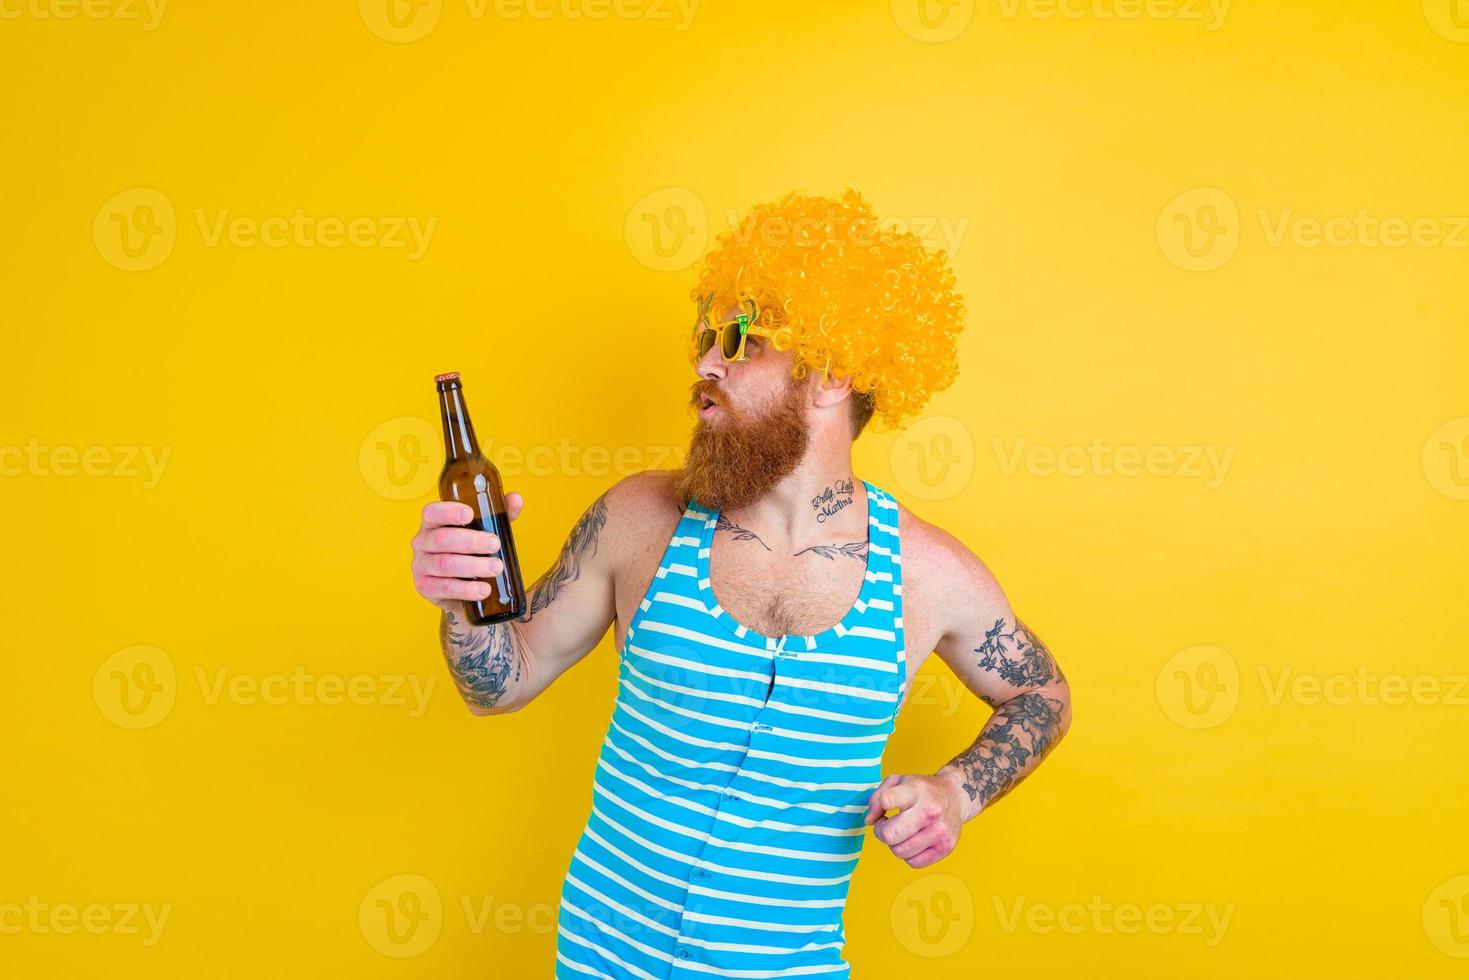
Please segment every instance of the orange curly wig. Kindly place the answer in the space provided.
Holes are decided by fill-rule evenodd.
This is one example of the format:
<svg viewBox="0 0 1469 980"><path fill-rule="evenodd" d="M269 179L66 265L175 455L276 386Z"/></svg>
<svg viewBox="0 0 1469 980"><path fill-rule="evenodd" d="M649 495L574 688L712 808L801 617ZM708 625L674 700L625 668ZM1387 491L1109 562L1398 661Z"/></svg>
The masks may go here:
<svg viewBox="0 0 1469 980"><path fill-rule="evenodd" d="M789 193L778 200L751 208L737 227L719 235L714 248L703 258L690 298L699 303L712 295L717 312L753 298L761 311L756 325L763 328L775 349L795 351L794 378L803 378L812 371L852 377L853 390L872 397L873 413L884 427L898 428L957 377L956 339L964 324L965 309L944 249L928 249L916 234L884 227L860 193L848 188L838 199ZM688 356L698 360L691 338Z"/></svg>

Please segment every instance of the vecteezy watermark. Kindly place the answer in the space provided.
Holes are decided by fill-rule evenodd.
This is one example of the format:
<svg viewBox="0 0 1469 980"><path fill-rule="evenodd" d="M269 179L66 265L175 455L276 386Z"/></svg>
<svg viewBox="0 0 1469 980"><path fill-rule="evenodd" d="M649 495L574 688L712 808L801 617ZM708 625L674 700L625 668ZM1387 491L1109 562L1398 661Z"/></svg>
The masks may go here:
<svg viewBox="0 0 1469 980"><path fill-rule="evenodd" d="M964 33L973 21L975 10L975 0L890 0L891 14L896 25L912 39L925 43L941 43L956 39Z"/></svg>
<svg viewBox="0 0 1469 980"><path fill-rule="evenodd" d="M1318 215L1300 214L1292 207L1255 208L1264 246L1271 248L1392 249L1469 249L1469 215L1382 215L1361 207L1350 213ZM1213 186L1184 191L1168 202L1157 216L1155 234L1161 251L1170 262L1188 271L1211 271L1227 264L1241 246L1243 225L1237 202L1226 192Z"/></svg>
<svg viewBox="0 0 1469 980"><path fill-rule="evenodd" d="M444 921L441 896L435 884L425 876L414 874L398 874L380 881L369 890L360 901L358 911L359 930L370 946L384 955L396 958L407 958L419 955L431 947L439 936Z"/></svg>
<svg viewBox="0 0 1469 980"><path fill-rule="evenodd" d="M47 446L33 436L23 445L0 445L0 477L72 478L76 476L121 479L139 479L143 489L152 489L158 486L173 449L169 446L118 445L114 446L92 445L79 447L70 445Z"/></svg>
<svg viewBox="0 0 1469 980"><path fill-rule="evenodd" d="M157 724L171 713L177 694L176 672L171 658L158 647L139 645L119 650L104 660L95 671L93 681L93 699L103 716L118 726L129 729L144 729Z"/></svg>
<svg viewBox="0 0 1469 980"><path fill-rule="evenodd" d="M1041 21L1090 19L1101 21L1169 21L1202 26L1205 31L1214 32L1224 25L1232 0L996 0L998 15L1005 20L1024 18ZM976 6L975 0L890 0L893 20L902 31L914 39L926 43L940 43L955 39L967 30L974 18Z"/></svg>
<svg viewBox="0 0 1469 980"><path fill-rule="evenodd" d="M1237 251L1240 239L1240 219L1237 205L1231 196L1219 188L1205 187L1181 192L1164 206L1157 217L1155 225L1155 237L1164 256L1176 265L1188 271L1210 271L1226 264Z"/></svg>
<svg viewBox="0 0 1469 980"><path fill-rule="evenodd" d="M979 697L967 688L952 672L920 670L911 680L905 704L921 707L937 707L939 718L952 718L967 704L980 703Z"/></svg>
<svg viewBox="0 0 1469 980"><path fill-rule="evenodd" d="M1256 668L1267 704L1278 705L1287 702L1305 706L1322 705L1400 705L1469 707L1469 673L1432 673L1406 674L1394 672L1379 673L1360 665L1354 671L1325 673L1297 672L1290 666L1262 667Z"/></svg>
<svg viewBox="0 0 1469 980"><path fill-rule="evenodd" d="M791 221L780 215L756 222L743 222L741 212L728 208L724 216L734 242L743 246L755 241L770 247L817 247L830 242L861 250L911 235L929 250L943 250L953 257L960 249L971 221L967 216L943 215L889 215L875 221L839 221L839 212L833 207L827 216L806 215ZM708 211L701 197L686 187L664 187L647 194L632 206L624 220L624 237L635 260L655 271L682 271L703 255L711 233Z"/></svg>
<svg viewBox="0 0 1469 980"><path fill-rule="evenodd" d="M688 447L671 445L579 444L564 436L558 442L523 446L485 438L480 447L505 479L565 477L622 477L644 470L682 467ZM438 427L418 416L402 416L377 425L359 445L358 462L364 480L373 491L390 500L412 500L430 491L436 483L442 461Z"/></svg>
<svg viewBox="0 0 1469 980"><path fill-rule="evenodd" d="M965 947L973 934L976 916L973 895L964 880L951 874L931 872L910 881L894 898L890 908L891 927L899 943L910 952L925 958L936 959L953 955Z"/></svg>
<svg viewBox="0 0 1469 980"><path fill-rule="evenodd" d="M688 31L701 0L464 0L465 15L472 21L481 21L490 16L503 21L544 21L554 19L572 21L636 20L671 25L674 32ZM359 13L367 28L381 39L395 43L410 43L424 38L439 25L444 9L443 0L359 0Z"/></svg>
<svg viewBox="0 0 1469 980"><path fill-rule="evenodd" d="M1009 902L995 894L992 900L1000 931L1006 935L1024 931L1040 935L1062 934L1129 935L1172 935L1201 938L1205 946L1214 947L1223 941L1236 907L1233 902L1222 906L1212 902L1146 903L1104 901L1101 895L1092 895L1089 900L1058 903L1034 902L1021 895Z"/></svg>
<svg viewBox="0 0 1469 980"><path fill-rule="evenodd" d="M1469 0L1421 0L1424 17L1433 30L1446 40L1457 43L1469 43Z"/></svg>
<svg viewBox="0 0 1469 980"><path fill-rule="evenodd" d="M1423 471L1430 485L1441 494L1453 500L1469 500L1469 415L1447 421L1431 434L1423 445L1422 456Z"/></svg>
<svg viewBox="0 0 1469 980"><path fill-rule="evenodd" d="M1240 699L1240 681L1238 664L1228 650L1212 645L1198 645L1180 651L1172 656L1160 667L1156 679L1156 695L1159 705L1167 716L1182 727L1193 729L1206 729L1216 727L1232 716Z"/></svg>
<svg viewBox="0 0 1469 980"><path fill-rule="evenodd" d="M204 667L195 664L190 675L196 684L200 702L205 705L334 707L343 705L405 709L411 719L423 716L440 678L436 675L312 672L299 665L286 672L244 673L225 666ZM177 701L180 685L173 659L157 647L142 645L124 648L107 657L94 672L92 688L94 702L103 716L123 729L142 729L155 726L169 716Z"/></svg>
<svg viewBox="0 0 1469 980"><path fill-rule="evenodd" d="M440 890L432 880L421 874L404 873L391 876L373 885L358 904L358 927L366 942L379 953L394 958L409 958L423 954L436 942L448 919ZM545 902L526 904L504 901L492 896L460 894L456 903L468 932L476 936L492 932L498 935L549 935L556 929L556 908Z"/></svg>
<svg viewBox="0 0 1469 980"><path fill-rule="evenodd" d="M436 484L443 458L440 427L419 416L401 416L383 422L373 428L360 443L358 457L359 470L369 488L389 500L410 500L418 498L429 492Z"/></svg>
<svg viewBox="0 0 1469 980"><path fill-rule="evenodd" d="M973 438L968 425L958 418L947 416L929 416L916 422L898 434L890 446L889 463L895 478L907 493L921 500L932 501L950 499L963 492L973 477L976 456Z"/></svg>
<svg viewBox="0 0 1469 980"><path fill-rule="evenodd" d="M205 248L270 249L371 249L403 252L409 261L419 261L428 252L439 218L404 215L315 215L298 206L287 213L260 217L236 213L228 208L195 208L190 212L201 243ZM146 271L161 265L172 254L179 235L179 224L172 201L157 188L137 187L119 192L101 205L93 219L93 241L101 257L123 271Z"/></svg>
<svg viewBox="0 0 1469 980"><path fill-rule="evenodd" d="M1232 0L996 0L1002 17L1011 20L1021 17L1039 20L1063 19L1068 20L1090 19L1104 21L1176 21L1181 23L1201 25L1205 31L1214 32L1224 26Z"/></svg>
<svg viewBox="0 0 1469 980"><path fill-rule="evenodd" d="M1469 958L1469 874L1460 874L1441 883L1426 896L1422 910L1423 927L1430 942L1443 953L1455 958Z"/></svg>
<svg viewBox="0 0 1469 980"><path fill-rule="evenodd" d="M294 667L287 673L246 674L220 665L207 672L203 666L194 666L193 673L204 704L212 706L225 702L241 706L262 704L269 706L332 706L346 705L406 708L408 717L417 719L423 715L439 679L437 674L422 675L397 673L344 675L335 673L311 673L301 666Z"/></svg>
<svg viewBox="0 0 1469 980"><path fill-rule="evenodd" d="M1376 215L1361 207L1353 213L1321 216L1297 214L1292 207L1275 209L1257 208L1257 214L1266 244L1272 248L1280 248L1287 242L1298 248L1376 248L1469 249L1469 215L1420 215L1416 216Z"/></svg>
<svg viewBox="0 0 1469 980"><path fill-rule="evenodd" d="M992 442L1001 473L1012 478L1022 469L1031 476L1042 477L1057 475L1071 477L1091 476L1132 478L1144 475L1162 478L1201 479L1206 489L1216 489L1223 483L1235 454L1235 446L1217 447L1212 445L1146 446L1129 445L1111 446L1094 436L1085 446L1078 444L1057 446L1029 445L1024 438L1016 438L1008 448L1002 439L995 437Z"/></svg>
<svg viewBox="0 0 1469 980"><path fill-rule="evenodd" d="M733 240L742 247L753 241L776 249L790 244L800 248L812 248L831 243L862 250L881 244L891 244L911 234L927 249L944 251L953 257L961 247L970 223L969 216L939 215L885 216L875 221L839 221L839 212L831 207L825 216L805 215L791 221L782 216L774 216L758 222L742 223L740 212L729 208L725 216Z"/></svg>
<svg viewBox="0 0 1469 980"><path fill-rule="evenodd" d="M624 238L633 257L645 267L657 272L671 272L685 270L701 257L709 238L710 224L706 207L702 199L690 189L681 187L665 187L653 191L638 200L629 210L624 220Z"/></svg>
<svg viewBox="0 0 1469 980"><path fill-rule="evenodd" d="M1402 706L1469 707L1469 673L1443 672L1402 673L1378 671L1362 664L1353 670L1322 673L1298 670L1291 665L1256 665L1260 703L1273 708L1288 704L1304 707L1325 706ZM1179 726L1194 729L1214 728L1232 717L1245 692L1238 663L1229 652L1218 646L1202 645L1181 650L1164 662L1156 677L1156 697L1164 713Z"/></svg>
<svg viewBox="0 0 1469 980"><path fill-rule="evenodd" d="M99 903L44 902L38 895L30 895L22 902L0 902L0 935L73 935L79 933L96 936L109 935L140 938L142 947L154 947L160 940L173 908L171 903L164 904L124 902L107 904Z"/></svg>
<svg viewBox="0 0 1469 980"><path fill-rule="evenodd" d="M155 31L160 24L169 0L0 0L0 20L69 21L79 19L99 21L137 22L145 33Z"/></svg>

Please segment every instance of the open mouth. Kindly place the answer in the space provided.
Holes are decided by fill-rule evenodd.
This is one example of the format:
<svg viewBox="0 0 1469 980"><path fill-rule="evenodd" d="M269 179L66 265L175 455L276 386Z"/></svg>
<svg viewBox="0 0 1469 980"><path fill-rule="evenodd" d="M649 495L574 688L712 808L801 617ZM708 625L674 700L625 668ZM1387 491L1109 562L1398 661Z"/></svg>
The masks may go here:
<svg viewBox="0 0 1469 980"><path fill-rule="evenodd" d="M699 416L704 417L713 414L714 410L718 408L718 404L706 394L700 393L697 402Z"/></svg>

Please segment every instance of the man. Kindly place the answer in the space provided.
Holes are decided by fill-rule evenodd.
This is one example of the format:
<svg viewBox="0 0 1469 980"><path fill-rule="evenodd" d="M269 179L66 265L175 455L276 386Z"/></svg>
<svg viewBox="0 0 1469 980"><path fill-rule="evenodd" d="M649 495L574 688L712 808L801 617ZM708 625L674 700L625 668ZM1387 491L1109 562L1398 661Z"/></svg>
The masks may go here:
<svg viewBox="0 0 1469 980"><path fill-rule="evenodd" d="M470 508L450 502L428 504L413 548L416 589L442 609L441 642L451 672L472 713L495 714L521 709L597 645L612 624L619 654L619 693L594 776L592 812L573 853L560 898L557 977L848 977L842 911L868 824L876 838L915 869L930 865L954 850L962 827L1031 772L1070 727L1070 690L1051 653L1014 612L986 565L963 545L851 471L851 444L874 415L894 425L952 381L963 310L943 253L927 251L913 235L883 234L862 197L850 190L839 199L791 195L752 211L706 258L694 291L698 314L689 352L698 376L690 400L697 417L686 466L679 472L643 472L621 480L585 510L551 568L532 588L524 618L477 629L466 622L459 600L483 596L501 565L493 535L465 528ZM913 677L932 650L994 711L975 743L932 774L880 774L881 755ZM510 493L510 518L522 511L520 494Z"/></svg>

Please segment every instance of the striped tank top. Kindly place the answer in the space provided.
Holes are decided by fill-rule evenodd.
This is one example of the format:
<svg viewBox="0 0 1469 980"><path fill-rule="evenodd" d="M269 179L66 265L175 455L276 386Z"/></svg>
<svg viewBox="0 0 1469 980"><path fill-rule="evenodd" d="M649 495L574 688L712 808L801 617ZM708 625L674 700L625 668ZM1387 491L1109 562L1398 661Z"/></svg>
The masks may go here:
<svg viewBox="0 0 1469 980"><path fill-rule="evenodd" d="M708 566L718 513L690 502L631 621L620 656L618 695L594 774L591 812L571 858L559 905L556 977L673 980L697 977L849 977L842 913L863 842L868 799L881 780L881 760L906 684L897 506L890 495L865 481L868 509L867 569L856 602L839 623L814 635L765 636L745 627L715 601Z"/></svg>

